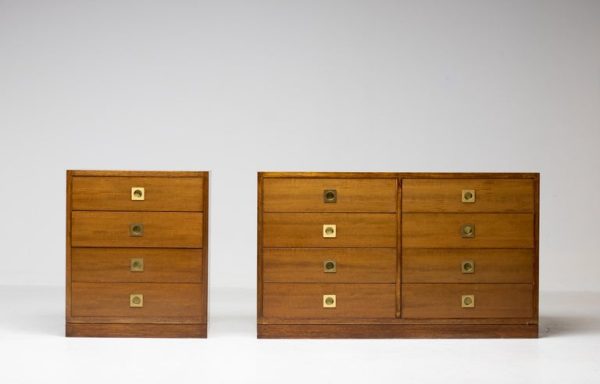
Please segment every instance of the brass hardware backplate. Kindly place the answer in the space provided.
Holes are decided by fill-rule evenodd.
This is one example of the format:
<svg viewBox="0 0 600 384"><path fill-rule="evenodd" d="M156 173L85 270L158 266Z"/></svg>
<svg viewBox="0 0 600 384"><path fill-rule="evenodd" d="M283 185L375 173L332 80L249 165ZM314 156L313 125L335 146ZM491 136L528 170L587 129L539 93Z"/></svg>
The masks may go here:
<svg viewBox="0 0 600 384"><path fill-rule="evenodd" d="M130 271L133 272L143 272L144 270L144 259L142 258L132 258L130 261Z"/></svg>
<svg viewBox="0 0 600 384"><path fill-rule="evenodd" d="M131 190L131 200L136 201L144 201L145 199L145 188L143 187L132 187Z"/></svg>
<svg viewBox="0 0 600 384"><path fill-rule="evenodd" d="M144 225L140 223L134 223L129 225L129 235L132 237L139 237L143 236L144 232Z"/></svg>
<svg viewBox="0 0 600 384"><path fill-rule="evenodd" d="M337 191L334 189L325 189L323 193L323 199L324 203L336 203L337 201Z"/></svg>
<svg viewBox="0 0 600 384"><path fill-rule="evenodd" d="M323 238L336 238L337 234L336 227L336 225L332 224L324 224L323 227Z"/></svg>
<svg viewBox="0 0 600 384"><path fill-rule="evenodd" d="M462 198L462 202L465 203L475 203L475 190L471 189L464 189L466 190L462 190L461 196Z"/></svg>
<svg viewBox="0 0 600 384"><path fill-rule="evenodd" d="M332 294L325 294L327 295L323 295L323 308L336 308L336 295Z"/></svg>
<svg viewBox="0 0 600 384"><path fill-rule="evenodd" d="M473 224L462 224L460 232L462 237L465 238L474 238L475 236L475 225Z"/></svg>
<svg viewBox="0 0 600 384"><path fill-rule="evenodd" d="M464 274L471 274L475 272L475 268L474 261L472 260L465 260L461 262L461 272Z"/></svg>
<svg viewBox="0 0 600 384"><path fill-rule="evenodd" d="M323 271L326 273L335 273L337 269L337 265L336 261L332 260L325 260L323 263Z"/></svg>
<svg viewBox="0 0 600 384"><path fill-rule="evenodd" d="M475 306L475 296L473 295L462 295L461 300L461 307L464 308L474 308Z"/></svg>
<svg viewBox="0 0 600 384"><path fill-rule="evenodd" d="M135 308L139 308L143 307L143 294L130 294L130 307Z"/></svg>

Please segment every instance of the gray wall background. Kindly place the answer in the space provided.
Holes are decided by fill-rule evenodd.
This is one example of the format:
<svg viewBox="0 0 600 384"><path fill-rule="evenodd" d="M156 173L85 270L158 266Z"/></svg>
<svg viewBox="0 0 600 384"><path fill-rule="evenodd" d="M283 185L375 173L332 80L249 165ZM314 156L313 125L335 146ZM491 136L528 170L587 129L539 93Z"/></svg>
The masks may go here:
<svg viewBox="0 0 600 384"><path fill-rule="evenodd" d="M0 284L64 285L65 245L65 169L211 170L211 286L256 287L256 172L260 170L344 171L541 171L541 285L543 290L600 290L599 218L600 194L600 2L596 1L270 1L0 1L0 191L1 213Z"/></svg>

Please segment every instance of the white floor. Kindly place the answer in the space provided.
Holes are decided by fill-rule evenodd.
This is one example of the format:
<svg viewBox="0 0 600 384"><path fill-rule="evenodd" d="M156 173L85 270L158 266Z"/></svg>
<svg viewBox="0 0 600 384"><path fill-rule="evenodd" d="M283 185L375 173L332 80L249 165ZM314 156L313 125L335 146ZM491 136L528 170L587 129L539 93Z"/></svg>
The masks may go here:
<svg viewBox="0 0 600 384"><path fill-rule="evenodd" d="M211 312L208 339L104 339L64 337L64 295L62 287L5 287L0 287L0 384L27 383L249 383L378 383L382 382L423 383L600 383L600 293L542 293L541 298L541 314L542 330L540 339L511 340L257 340L255 336L255 299L253 290L211 289Z"/></svg>

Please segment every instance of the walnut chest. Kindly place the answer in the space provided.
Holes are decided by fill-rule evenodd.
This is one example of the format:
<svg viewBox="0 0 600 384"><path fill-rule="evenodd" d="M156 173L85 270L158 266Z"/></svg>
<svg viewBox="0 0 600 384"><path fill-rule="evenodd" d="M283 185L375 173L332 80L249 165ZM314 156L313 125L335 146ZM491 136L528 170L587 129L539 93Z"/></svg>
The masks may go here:
<svg viewBox="0 0 600 384"><path fill-rule="evenodd" d="M206 337L207 325L208 196L208 172L67 171L67 223L66 336L169 337Z"/></svg>
<svg viewBox="0 0 600 384"><path fill-rule="evenodd" d="M538 280L539 174L532 173L258 173L258 336L263 338L308 337L538 337Z"/></svg>

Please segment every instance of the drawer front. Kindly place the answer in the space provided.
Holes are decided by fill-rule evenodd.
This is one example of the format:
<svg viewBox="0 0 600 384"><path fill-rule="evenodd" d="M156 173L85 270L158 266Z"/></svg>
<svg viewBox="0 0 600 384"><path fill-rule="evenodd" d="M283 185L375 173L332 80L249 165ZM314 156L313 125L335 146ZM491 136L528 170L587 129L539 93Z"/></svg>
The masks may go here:
<svg viewBox="0 0 600 384"><path fill-rule="evenodd" d="M397 212L397 179L333 179L287 178L265 178L263 182L263 208L265 212Z"/></svg>
<svg viewBox="0 0 600 384"><path fill-rule="evenodd" d="M533 294L532 285L526 284L402 284L402 318L531 318L533 314ZM468 295L472 301L466 301L470 306L463 307L463 301L467 299Z"/></svg>
<svg viewBox="0 0 600 384"><path fill-rule="evenodd" d="M533 214L438 214L416 213L404 213L402 217L403 232L402 243L404 248L534 248L534 219ZM465 225L472 229L470 237L465 235Z"/></svg>
<svg viewBox="0 0 600 384"><path fill-rule="evenodd" d="M534 180L520 179L504 180L466 179L403 179L402 184L402 211L407 212L533 212L534 206Z"/></svg>
<svg viewBox="0 0 600 384"><path fill-rule="evenodd" d="M157 247L180 248L202 248L202 235L203 213L167 212L109 212L87 211L73 211L72 216L72 247Z"/></svg>
<svg viewBox="0 0 600 384"><path fill-rule="evenodd" d="M395 318L395 284L297 284L265 283L263 290L263 316L269 318L294 319L323 319L366 318ZM335 307L326 307L324 295L328 297L334 296Z"/></svg>
<svg viewBox="0 0 600 384"><path fill-rule="evenodd" d="M533 261L534 253L532 249L516 249L512 250L488 249L405 249L402 258L402 274L404 283L533 283Z"/></svg>
<svg viewBox="0 0 600 384"><path fill-rule="evenodd" d="M71 201L73 210L144 211L203 211L203 178L197 177L98 177L76 176L72 180L72 194ZM136 197L131 189L142 189Z"/></svg>
<svg viewBox="0 0 600 384"><path fill-rule="evenodd" d="M161 318L202 318L202 284L170 284L148 283L114 283L110 284L98 283L72 283L71 309L73 317L124 317L142 319ZM131 307L132 295L143 295L142 307Z"/></svg>
<svg viewBox="0 0 600 384"><path fill-rule="evenodd" d="M263 218L263 247L396 247L397 228L396 223L397 218L396 214L373 214L295 213L264 213ZM330 228L335 225L334 237L324 237L326 228Z"/></svg>
<svg viewBox="0 0 600 384"><path fill-rule="evenodd" d="M146 282L201 283L203 270L202 249L157 249L123 248L73 248L71 254L71 265L72 281L77 282Z"/></svg>
<svg viewBox="0 0 600 384"><path fill-rule="evenodd" d="M354 248L330 249L303 248L293 249L268 249L263 250L263 281L268 282L354 283L395 283L396 277L396 266L397 252L395 248Z"/></svg>

